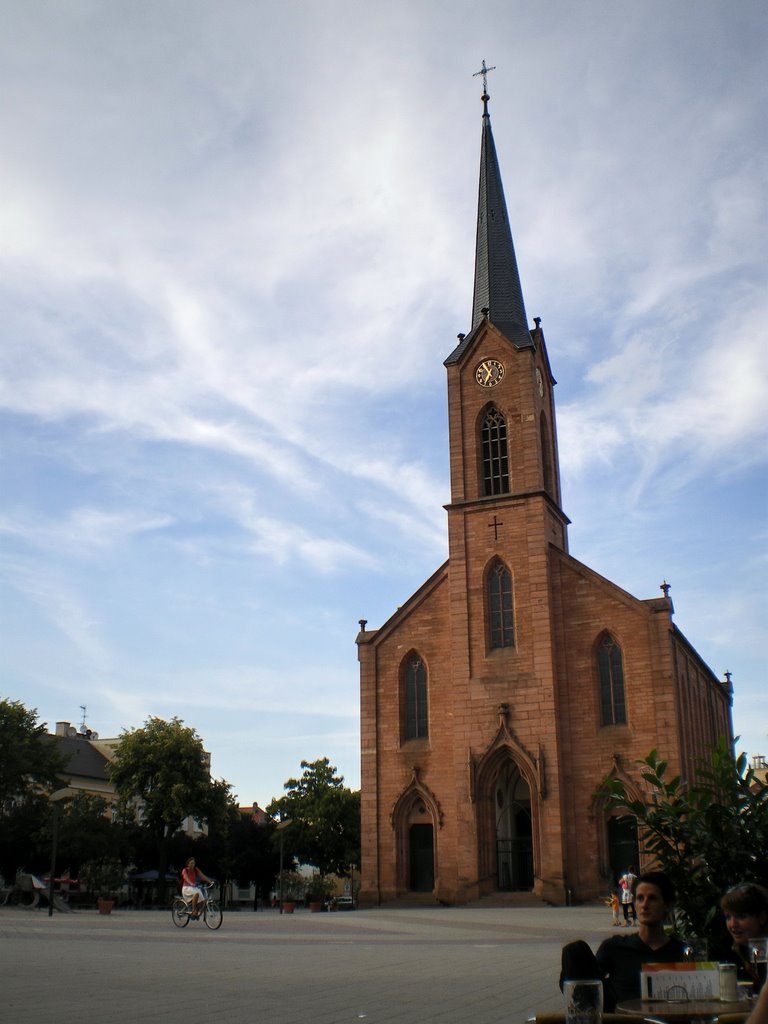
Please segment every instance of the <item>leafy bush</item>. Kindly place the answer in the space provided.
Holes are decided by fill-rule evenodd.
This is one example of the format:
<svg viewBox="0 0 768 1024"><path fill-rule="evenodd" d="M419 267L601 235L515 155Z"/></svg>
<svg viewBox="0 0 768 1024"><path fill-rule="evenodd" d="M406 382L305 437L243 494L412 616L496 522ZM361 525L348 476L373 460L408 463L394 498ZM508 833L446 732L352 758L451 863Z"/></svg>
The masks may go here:
<svg viewBox="0 0 768 1024"><path fill-rule="evenodd" d="M335 888L335 884L334 880L326 876L319 874L315 874L307 880L306 889L306 897L309 902L325 902L332 894Z"/></svg>
<svg viewBox="0 0 768 1024"><path fill-rule="evenodd" d="M715 944L722 939L722 919L719 915L719 902L724 890L745 880L768 885L768 788L748 767L745 753L735 759L724 739L712 752L711 761L699 765L695 781L686 785L679 775L668 779L668 765L654 750L638 764L646 791L642 799L631 799L623 781L612 777L603 780L599 792L612 807L636 819L644 852L658 867L669 875L677 890L676 925L683 934L702 937Z"/></svg>
<svg viewBox="0 0 768 1024"><path fill-rule="evenodd" d="M115 898L125 878L125 869L119 860L113 859L92 860L82 865L79 879L82 889L105 899Z"/></svg>
<svg viewBox="0 0 768 1024"><path fill-rule="evenodd" d="M307 880L305 877L294 871L284 871L278 876L276 885L278 893L282 892L282 897L284 901L296 902L302 900L306 894Z"/></svg>

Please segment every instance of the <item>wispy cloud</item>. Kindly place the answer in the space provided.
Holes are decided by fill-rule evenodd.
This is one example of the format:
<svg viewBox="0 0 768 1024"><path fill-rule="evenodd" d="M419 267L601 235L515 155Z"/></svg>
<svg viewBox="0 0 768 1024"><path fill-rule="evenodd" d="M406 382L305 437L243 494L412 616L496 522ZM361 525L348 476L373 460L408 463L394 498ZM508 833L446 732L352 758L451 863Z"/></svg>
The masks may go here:
<svg viewBox="0 0 768 1024"><path fill-rule="evenodd" d="M74 657L74 673L80 675L83 665L95 674L109 669L114 658L105 632L103 619L77 589L54 571L43 574L38 563L29 563L19 560L4 559L3 575L25 601L36 607L42 619L56 630L65 640L68 660ZM61 673L71 678L73 669L69 668ZM58 689L58 679L50 681L54 689Z"/></svg>
<svg viewBox="0 0 768 1024"><path fill-rule="evenodd" d="M298 764L302 743L347 742L355 688L354 634L360 610L383 621L447 555L445 504L450 497L443 360L469 323L481 104L471 76L494 36L491 112L529 314L542 316L557 386L560 462L577 557L653 589L658 559L672 566L693 626L745 681L735 708L760 703L759 624L747 646L714 626L721 608L764 607L765 589L747 570L765 544L754 524L765 490L765 301L764 18L757 2L698 5L695 12L656 0L632 8L556 3L551 13L492 0L479 20L473 6L397 0L375 10L341 0L319 5L220 0L214 9L202 4L66 5L16 5L0 45L0 126L5 144L0 172L0 421L5 431L0 532L8 552L4 578L15 625L5 643L10 681L53 719L67 716L57 679L78 680L102 734L189 706L222 738L262 799L281 787L273 763L249 760L247 733L266 713ZM239 727L219 719L211 695L226 705ZM292 688L308 717L291 716ZM338 704L340 725L324 721ZM682 520L687 536L671 550Z"/></svg>
<svg viewBox="0 0 768 1024"><path fill-rule="evenodd" d="M37 547L50 549L60 555L77 553L78 557L98 557L104 550L113 548L136 534L159 530L173 523L169 516L151 517L129 512L108 512L93 508L75 508L62 518L44 520L40 517L30 518L27 512L0 517L0 534L6 534Z"/></svg>

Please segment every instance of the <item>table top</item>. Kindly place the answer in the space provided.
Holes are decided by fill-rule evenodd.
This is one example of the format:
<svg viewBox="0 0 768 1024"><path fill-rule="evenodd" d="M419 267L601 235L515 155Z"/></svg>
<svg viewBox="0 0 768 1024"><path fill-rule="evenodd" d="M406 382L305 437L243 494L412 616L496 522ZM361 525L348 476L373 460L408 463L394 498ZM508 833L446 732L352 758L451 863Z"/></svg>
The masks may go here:
<svg viewBox="0 0 768 1024"><path fill-rule="evenodd" d="M671 1021L679 1021L705 1017L716 1017L724 1014L746 1012L751 1008L746 998L735 1001L709 1000L689 1000L677 1001L646 999L631 999L619 1003L616 1008L618 1013L648 1017L655 1017Z"/></svg>

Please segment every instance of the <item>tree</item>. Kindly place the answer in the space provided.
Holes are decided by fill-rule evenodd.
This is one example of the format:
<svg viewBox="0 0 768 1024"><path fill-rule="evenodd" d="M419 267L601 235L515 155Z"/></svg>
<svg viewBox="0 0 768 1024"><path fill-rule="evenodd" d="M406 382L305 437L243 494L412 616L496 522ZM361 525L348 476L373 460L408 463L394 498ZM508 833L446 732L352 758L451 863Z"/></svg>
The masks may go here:
<svg viewBox="0 0 768 1024"><path fill-rule="evenodd" d="M231 805L226 830L217 829L196 841L196 856L206 872L219 878L235 880L242 888L254 883L257 895L265 896L271 889L279 869L279 853L271 841L275 828L275 822L258 823L253 820L249 811L241 811L239 807Z"/></svg>
<svg viewBox="0 0 768 1024"><path fill-rule="evenodd" d="M18 870L24 870L40 873L50 864L50 848L49 829L51 817L51 806L47 795L31 793L13 805L9 811L0 818L0 873L6 881L12 881Z"/></svg>
<svg viewBox="0 0 768 1024"><path fill-rule="evenodd" d="M142 824L154 837L157 849L160 889L164 888L169 840L188 816L194 816L201 824L222 823L226 816L226 805L230 799L230 786L225 781L211 781L207 756L198 733L175 717L170 721L149 717L142 728L123 732L108 772L118 794L121 812L127 818L138 817Z"/></svg>
<svg viewBox="0 0 768 1024"><path fill-rule="evenodd" d="M61 785L59 777L65 770L68 758L59 752L55 742L47 733L46 726L37 722L37 711L27 709L21 702L4 699L0 701L0 874L11 879L20 867L38 871L44 865L47 852L45 833L50 817L49 793Z"/></svg>
<svg viewBox="0 0 768 1024"><path fill-rule="evenodd" d="M360 862L360 796L343 785L343 777L337 776L335 766L331 766L327 757L312 762L301 761L303 773L300 779L289 779L284 785L285 795L272 801L267 808L267 813L285 823L282 835L287 850L301 862L315 866L323 876L332 873L343 875Z"/></svg>
<svg viewBox="0 0 768 1024"><path fill-rule="evenodd" d="M31 794L56 788L59 777L64 770L68 759L59 752L47 733L46 725L37 723L37 709L29 710L20 702L3 699L0 703L0 816L10 810L13 804Z"/></svg>
<svg viewBox="0 0 768 1024"><path fill-rule="evenodd" d="M70 800L62 802L59 822L57 847L59 864L70 872L76 878L84 861L120 860L124 850L124 834L119 825L113 822L108 814L109 805L103 797L82 793Z"/></svg>
<svg viewBox="0 0 768 1024"><path fill-rule="evenodd" d="M644 850L670 877L678 892L677 921L685 934L707 938L716 944L722 939L722 924L718 916L719 901L725 889L744 880L768 885L768 788L748 767L745 753L735 759L725 741L721 740L708 763L699 765L695 782L686 785L679 776L668 779L668 765L654 750L638 764L646 790L642 798L631 798L623 781L610 776L601 783L600 794L606 797L610 806L637 820Z"/></svg>

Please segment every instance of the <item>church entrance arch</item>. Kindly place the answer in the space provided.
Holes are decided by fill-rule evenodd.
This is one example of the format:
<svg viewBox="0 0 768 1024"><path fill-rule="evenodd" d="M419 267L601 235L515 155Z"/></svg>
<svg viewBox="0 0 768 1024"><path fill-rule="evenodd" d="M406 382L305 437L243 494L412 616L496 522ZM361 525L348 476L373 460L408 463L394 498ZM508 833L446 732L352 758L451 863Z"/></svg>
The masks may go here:
<svg viewBox="0 0 768 1024"><path fill-rule="evenodd" d="M614 817L608 818L608 857L612 884L613 882L614 886L630 866L636 867L639 862L639 852L637 822L633 817Z"/></svg>
<svg viewBox="0 0 768 1024"><path fill-rule="evenodd" d="M412 779L394 805L391 820L396 837L397 858L396 867L396 883L398 892L415 892L422 893L433 892L436 886L438 853L438 831L442 826L442 812L434 795L421 779L418 768L414 768Z"/></svg>
<svg viewBox="0 0 768 1024"><path fill-rule="evenodd" d="M540 873L541 852L539 838L538 806L540 794L537 764L509 732L506 721L507 706L501 706L502 723L496 738L487 751L475 762L474 784L478 829L478 882L481 895L496 890L523 892L534 890Z"/></svg>
<svg viewBox="0 0 768 1024"><path fill-rule="evenodd" d="M533 887L534 879L533 856L533 837L530 788L515 762L507 762L500 772L496 781L494 796L496 823L497 873L497 888L504 891L530 891Z"/></svg>

